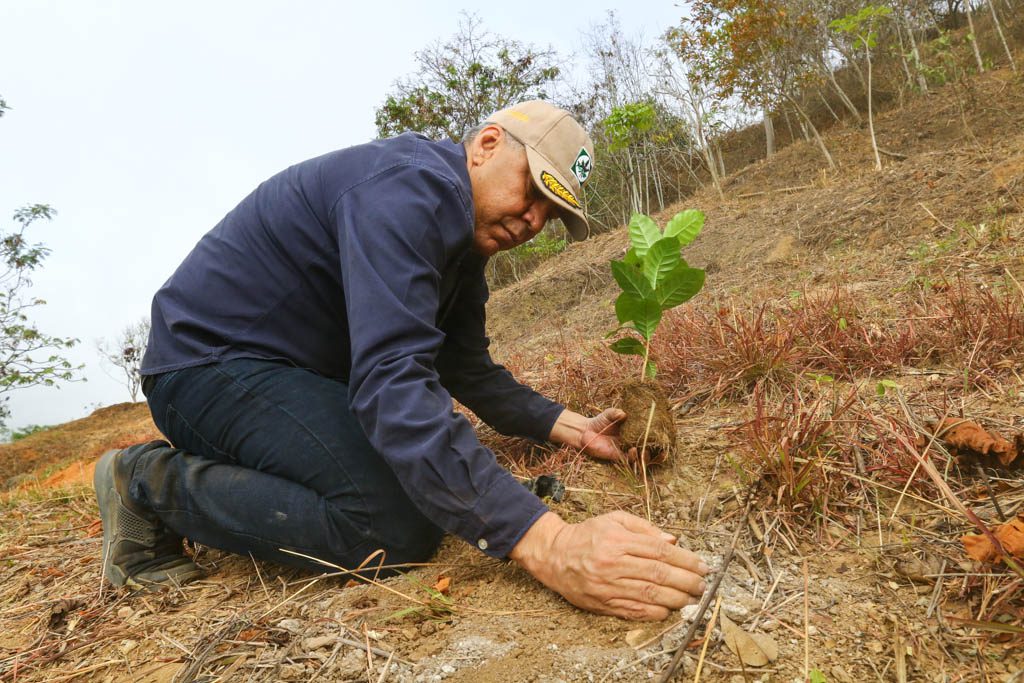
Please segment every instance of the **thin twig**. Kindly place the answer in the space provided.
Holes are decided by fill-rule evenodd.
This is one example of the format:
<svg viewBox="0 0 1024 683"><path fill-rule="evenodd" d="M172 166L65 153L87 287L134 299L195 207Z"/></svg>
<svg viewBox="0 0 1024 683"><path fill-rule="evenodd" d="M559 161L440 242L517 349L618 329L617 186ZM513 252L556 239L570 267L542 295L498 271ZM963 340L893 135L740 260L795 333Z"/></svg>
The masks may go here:
<svg viewBox="0 0 1024 683"><path fill-rule="evenodd" d="M804 589L804 631L803 635L804 639L804 680L810 680L810 656L809 633L809 581L808 562L804 558L803 567Z"/></svg>
<svg viewBox="0 0 1024 683"><path fill-rule="evenodd" d="M656 407L656 400L652 400L648 418L646 425L640 456L640 462L642 474L645 499L646 518L650 523L652 516L651 511L650 492L648 484L646 462L645 456L649 433Z"/></svg>
<svg viewBox="0 0 1024 683"><path fill-rule="evenodd" d="M740 534L745 526L741 521L736 528L728 551L723 561L721 568L712 585L705 593L701 601L698 609L692 621L667 668L659 679L659 683L667 683L678 668L686 649L701 621L727 572L728 567L734 557ZM748 496L744 513L745 518L749 513L754 497L754 489L752 485L748 490Z"/></svg>
<svg viewBox="0 0 1024 683"><path fill-rule="evenodd" d="M922 207L928 215L932 218L943 227L950 231L954 230L950 226L945 223L938 218L922 203L918 201L918 205Z"/></svg>
<svg viewBox="0 0 1024 683"><path fill-rule="evenodd" d="M708 625L705 631L705 636L696 668L694 679L694 683L699 683L700 678L708 647L717 619L721 605L722 599L721 595L717 595L715 607L713 611Z"/></svg>

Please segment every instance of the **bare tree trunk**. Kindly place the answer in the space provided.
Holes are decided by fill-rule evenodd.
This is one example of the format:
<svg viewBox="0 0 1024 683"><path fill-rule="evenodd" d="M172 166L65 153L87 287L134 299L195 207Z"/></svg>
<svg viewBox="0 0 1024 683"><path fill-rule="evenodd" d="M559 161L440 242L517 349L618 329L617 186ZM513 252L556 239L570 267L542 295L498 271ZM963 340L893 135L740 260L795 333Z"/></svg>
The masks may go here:
<svg viewBox="0 0 1024 683"><path fill-rule="evenodd" d="M872 64L870 56L870 48L865 40L865 53L867 64L867 92L868 118L869 130L876 163L876 170L882 170L881 162L877 144L873 121L872 86Z"/></svg>
<svg viewBox="0 0 1024 683"><path fill-rule="evenodd" d="M770 111L767 106L762 109L763 115L763 122L766 138L766 157L771 157L775 152L775 133Z"/></svg>
<svg viewBox="0 0 1024 683"><path fill-rule="evenodd" d="M900 48L899 50L900 62L905 74L908 87L913 88L914 84L913 79L906 56L906 48L903 36L903 29L900 23L899 18L895 22L896 30ZM901 109L903 105L903 88L900 88L898 93L900 102ZM902 14L902 7L899 12Z"/></svg>
<svg viewBox="0 0 1024 683"><path fill-rule="evenodd" d="M927 80L922 72L922 62L917 42L914 36L914 30L906 13L901 9L900 13L906 29L911 47L911 52L914 62L914 68L919 89L923 93L927 93L928 89Z"/></svg>
<svg viewBox="0 0 1024 683"><path fill-rule="evenodd" d="M834 160L824 143L819 132L809 117L796 101L795 99L788 95L784 95L794 107L798 114L800 115L805 126L810 129L814 139L823 155L828 163L831 169L835 169L836 165ZM805 127L805 137L807 135Z"/></svg>
<svg viewBox="0 0 1024 683"><path fill-rule="evenodd" d="M970 1L968 1L965 8L965 13L967 17L969 28L969 36L979 73L984 73L985 69L978 45L977 35L972 17L973 11Z"/></svg>
<svg viewBox="0 0 1024 683"><path fill-rule="evenodd" d="M1013 72L1017 74L1017 67L1012 53L1008 45L1002 30L1001 24L993 0L988 0L988 4L990 8L994 23Z"/></svg>
<svg viewBox="0 0 1024 683"><path fill-rule="evenodd" d="M790 141L791 143L796 141L795 135L790 116L787 108L782 108L783 117L787 127L790 137Z"/></svg>
<svg viewBox="0 0 1024 683"><path fill-rule="evenodd" d="M628 147L626 148L630 182L630 205L631 213L642 213L642 206L640 198L640 192L637 180L637 170L635 167L631 150Z"/></svg>
<svg viewBox="0 0 1024 683"><path fill-rule="evenodd" d="M819 98L830 113L836 122L840 122L841 120L839 116L831 106L824 94L820 89L816 89Z"/></svg>
<svg viewBox="0 0 1024 683"><path fill-rule="evenodd" d="M717 154L717 159L720 177L723 179L725 178L727 174L723 156L720 147L716 142L715 147L715 151Z"/></svg>
<svg viewBox="0 0 1024 683"><path fill-rule="evenodd" d="M836 79L834 71L826 66L826 71L830 81L840 100L849 112L853 115L855 120L858 125L862 124L863 119L859 111L845 92Z"/></svg>

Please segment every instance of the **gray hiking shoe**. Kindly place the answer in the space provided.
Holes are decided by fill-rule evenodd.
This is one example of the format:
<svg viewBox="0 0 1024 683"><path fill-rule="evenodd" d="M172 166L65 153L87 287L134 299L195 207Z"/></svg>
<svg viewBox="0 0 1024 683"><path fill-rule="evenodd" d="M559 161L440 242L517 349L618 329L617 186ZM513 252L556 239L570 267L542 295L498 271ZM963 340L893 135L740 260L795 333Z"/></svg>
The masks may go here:
<svg viewBox="0 0 1024 683"><path fill-rule="evenodd" d="M115 586L127 586L131 588L155 588L161 585L179 585L203 576L204 571L183 554L182 538L166 528L154 513L132 502L127 494L128 475L125 471L125 454L135 449L144 450L167 444L163 442L154 442L120 450L112 450L105 453L96 464L94 483L103 529L103 576Z"/></svg>

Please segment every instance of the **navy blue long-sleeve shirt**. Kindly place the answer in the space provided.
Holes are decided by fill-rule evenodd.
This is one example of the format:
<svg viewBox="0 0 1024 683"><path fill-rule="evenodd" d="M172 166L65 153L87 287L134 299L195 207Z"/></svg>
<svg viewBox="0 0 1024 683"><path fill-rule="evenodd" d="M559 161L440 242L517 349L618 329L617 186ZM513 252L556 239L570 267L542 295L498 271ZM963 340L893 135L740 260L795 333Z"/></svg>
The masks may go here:
<svg viewBox="0 0 1024 683"><path fill-rule="evenodd" d="M469 422L453 410L453 396L500 432L546 440L562 407L520 384L488 355L484 308L488 295L483 260L473 249L474 210L464 147L408 134L334 152L297 164L265 181L203 238L153 299L151 336L141 371L147 375L245 357L281 360L348 383L350 406L373 446L395 471L407 494L430 520L496 557L505 556L547 507L511 476L479 442Z"/></svg>

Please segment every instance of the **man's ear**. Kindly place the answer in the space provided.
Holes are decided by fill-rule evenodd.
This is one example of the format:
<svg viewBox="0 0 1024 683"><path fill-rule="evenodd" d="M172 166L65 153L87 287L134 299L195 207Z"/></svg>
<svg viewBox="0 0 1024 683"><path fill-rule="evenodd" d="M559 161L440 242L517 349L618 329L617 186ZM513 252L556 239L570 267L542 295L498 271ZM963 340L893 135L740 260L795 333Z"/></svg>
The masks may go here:
<svg viewBox="0 0 1024 683"><path fill-rule="evenodd" d="M471 159L474 165L479 165L493 157L499 147L504 143L505 133L501 127L495 124L489 124L480 130L471 145L470 153Z"/></svg>

